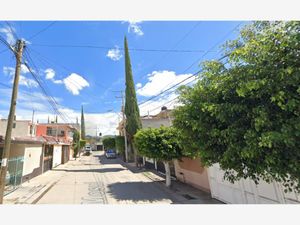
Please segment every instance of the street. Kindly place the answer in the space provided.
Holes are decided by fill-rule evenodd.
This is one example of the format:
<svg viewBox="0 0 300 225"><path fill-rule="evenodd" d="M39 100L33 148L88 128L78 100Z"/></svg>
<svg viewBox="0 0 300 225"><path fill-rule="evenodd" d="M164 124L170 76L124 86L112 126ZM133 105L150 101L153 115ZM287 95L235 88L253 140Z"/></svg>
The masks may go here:
<svg viewBox="0 0 300 225"><path fill-rule="evenodd" d="M102 152L93 152L93 155L89 156L83 156L75 161L70 161L64 169L65 173L61 178L36 204L122 204L145 203L164 203L169 204L175 202L171 195L162 188L161 185L149 179L141 173L134 173L121 165L119 159L106 159ZM62 169L53 169L60 173Z"/></svg>

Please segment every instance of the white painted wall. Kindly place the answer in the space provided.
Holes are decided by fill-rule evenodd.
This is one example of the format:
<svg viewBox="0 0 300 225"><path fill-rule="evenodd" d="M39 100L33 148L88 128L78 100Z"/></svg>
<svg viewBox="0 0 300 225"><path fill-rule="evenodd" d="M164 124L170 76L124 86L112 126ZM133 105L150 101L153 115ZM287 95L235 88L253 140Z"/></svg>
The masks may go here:
<svg viewBox="0 0 300 225"><path fill-rule="evenodd" d="M233 184L223 179L224 171L220 169L219 164L215 164L208 169L210 188L212 197L220 200L227 203L242 204L268 204L289 203L287 204L296 203L300 204L300 194L293 193L284 193L284 189L280 183L274 182L269 184L261 180L257 186L251 179L243 179Z"/></svg>
<svg viewBox="0 0 300 225"><path fill-rule="evenodd" d="M61 164L62 152L62 146L60 145L54 145L53 154L53 162L52 167L55 167Z"/></svg>
<svg viewBox="0 0 300 225"><path fill-rule="evenodd" d="M40 161L42 153L42 145L38 146L35 146L25 147L24 157L23 172L23 176L30 174L34 171L33 170L40 167Z"/></svg>

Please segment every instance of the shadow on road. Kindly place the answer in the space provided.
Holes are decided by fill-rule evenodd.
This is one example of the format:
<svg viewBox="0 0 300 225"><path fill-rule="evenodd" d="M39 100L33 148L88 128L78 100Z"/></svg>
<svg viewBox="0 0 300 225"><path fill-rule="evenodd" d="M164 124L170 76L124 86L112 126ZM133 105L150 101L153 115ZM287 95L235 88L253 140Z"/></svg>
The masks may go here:
<svg viewBox="0 0 300 225"><path fill-rule="evenodd" d="M119 168L102 168L100 169L80 169L76 170L60 169L55 169L55 171L59 171L72 172L97 172L101 173L112 172L119 172L127 169Z"/></svg>
<svg viewBox="0 0 300 225"><path fill-rule="evenodd" d="M145 201L147 203L166 200L172 201L173 203L177 203L172 199L171 195L166 192L162 191L162 189L158 187L157 186L156 182L127 182L123 183L114 183L107 186L107 192L111 194L115 199L120 200L129 200L135 202L141 201Z"/></svg>

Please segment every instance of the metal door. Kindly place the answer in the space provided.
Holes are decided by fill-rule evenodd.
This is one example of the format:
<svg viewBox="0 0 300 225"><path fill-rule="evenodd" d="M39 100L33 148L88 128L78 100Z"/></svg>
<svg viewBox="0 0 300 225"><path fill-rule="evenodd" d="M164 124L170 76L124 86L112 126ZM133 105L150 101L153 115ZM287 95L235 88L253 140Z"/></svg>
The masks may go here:
<svg viewBox="0 0 300 225"><path fill-rule="evenodd" d="M15 157L8 160L8 167L6 175L6 179L5 186L4 195L6 195L18 188L18 187L22 182L22 175L23 171L24 157L22 156L18 157Z"/></svg>

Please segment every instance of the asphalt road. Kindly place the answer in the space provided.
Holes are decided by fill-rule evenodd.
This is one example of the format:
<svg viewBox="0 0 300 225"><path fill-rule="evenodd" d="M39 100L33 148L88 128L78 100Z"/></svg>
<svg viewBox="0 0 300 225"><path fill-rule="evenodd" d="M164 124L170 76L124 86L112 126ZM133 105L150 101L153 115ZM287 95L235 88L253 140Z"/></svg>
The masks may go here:
<svg viewBox="0 0 300 225"><path fill-rule="evenodd" d="M161 185L156 182L149 179L140 172L133 172L122 166L120 159L106 159L103 154L103 152L93 152L93 155L89 156L83 156L80 160L69 162L64 169L65 173L63 177L36 203L39 204L132 204L148 203L170 204L175 202L171 195L162 188ZM55 169L58 173L62 171L59 169Z"/></svg>

